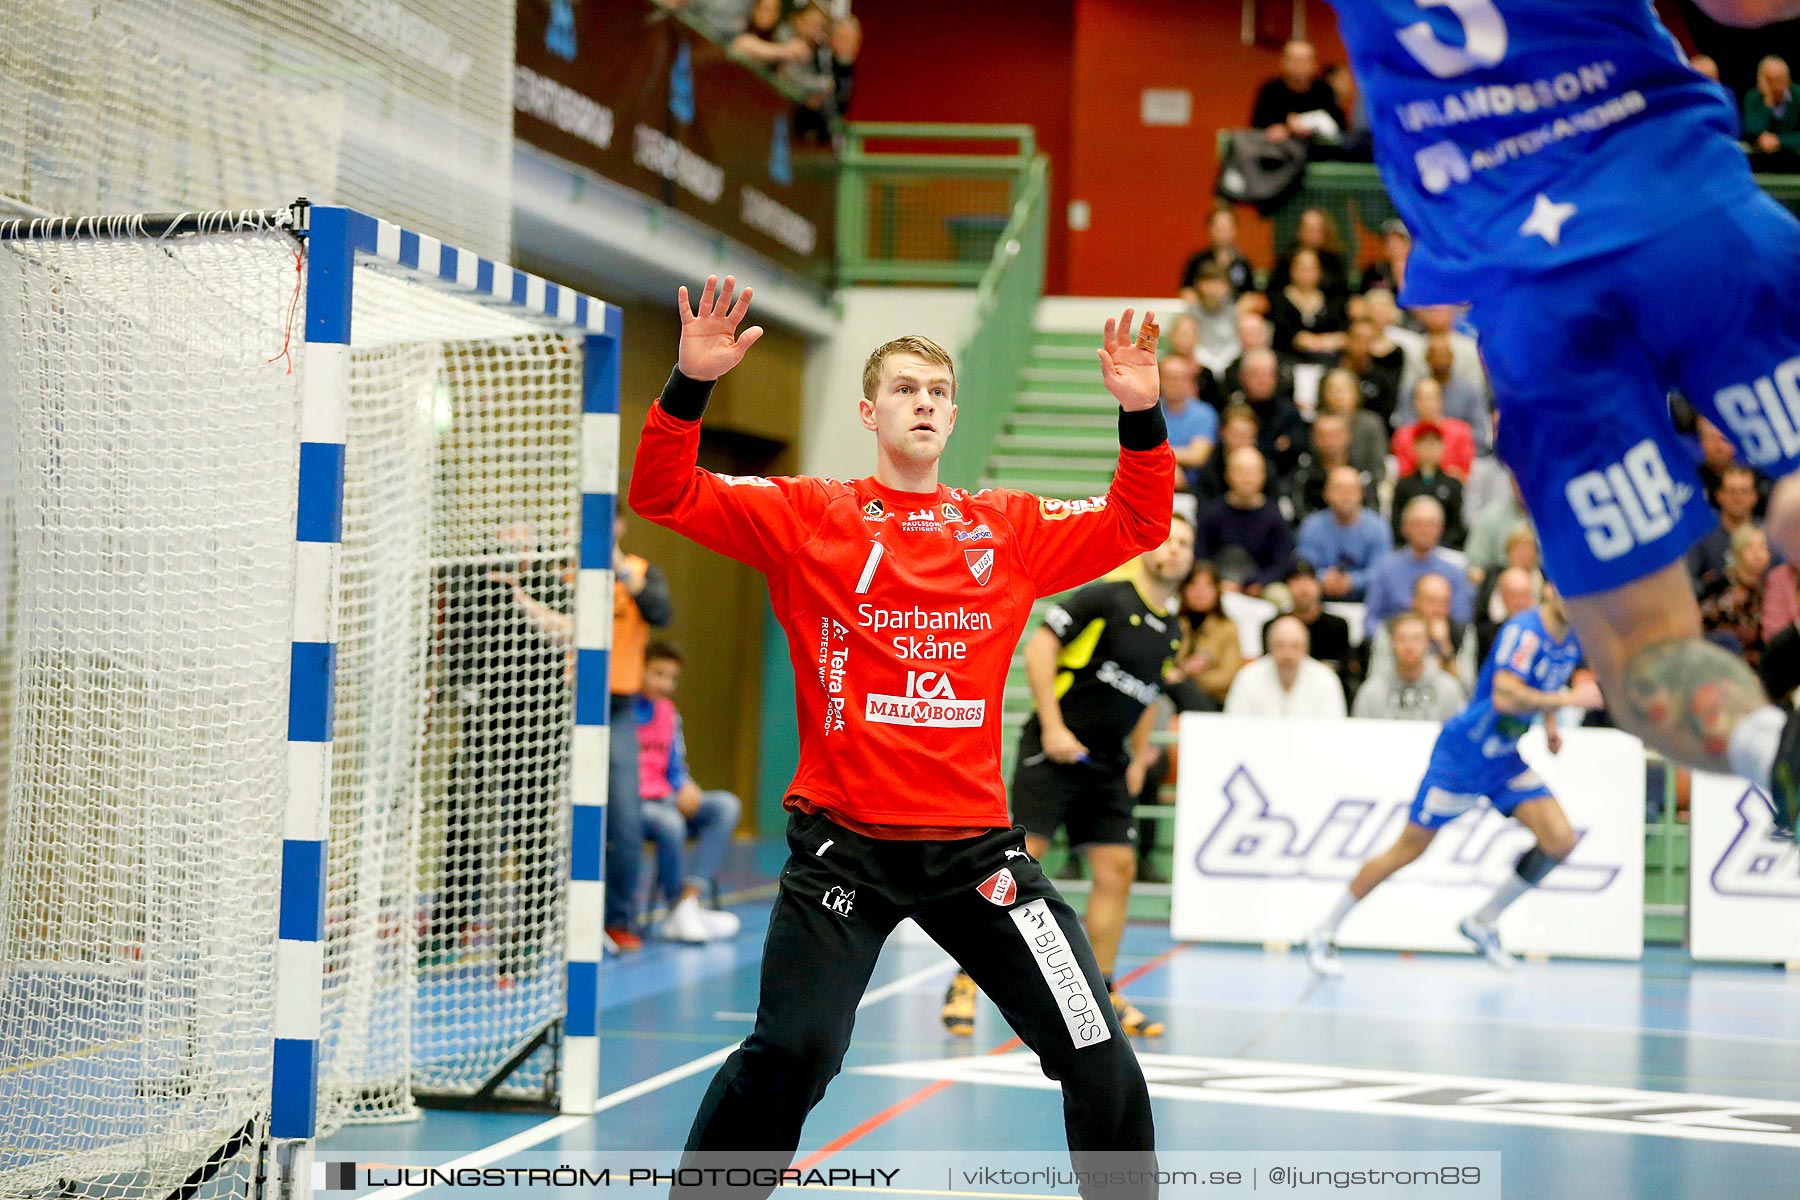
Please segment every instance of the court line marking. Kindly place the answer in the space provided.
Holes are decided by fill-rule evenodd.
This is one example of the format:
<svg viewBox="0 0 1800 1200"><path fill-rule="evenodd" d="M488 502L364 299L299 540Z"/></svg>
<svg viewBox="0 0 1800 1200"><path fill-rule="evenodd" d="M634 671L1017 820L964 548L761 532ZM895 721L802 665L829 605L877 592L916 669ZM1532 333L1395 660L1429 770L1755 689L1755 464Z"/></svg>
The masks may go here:
<svg viewBox="0 0 1800 1200"><path fill-rule="evenodd" d="M1800 1048L1800 1038L1659 1028L1636 1025L1605 1025L1527 1017L1489 1016L1470 1017L1399 1010L1343 1008L1308 1003L1290 1012L1394 1022L1401 1021L1480 1026L1504 1025L1627 1036L1646 1036L1695 1040L1712 1040ZM1264 1004L1192 1001L1179 999L1174 996L1149 995L1143 998L1160 1007L1256 1013L1290 1013L1281 1001ZM1300 1000L1318 990L1309 985Z"/></svg>
<svg viewBox="0 0 1800 1200"><path fill-rule="evenodd" d="M808 1170L907 1111L925 1102L960 1080L941 1077L862 1121L796 1163L795 1169ZM1116 980L1115 989L1121 989L1161 966L1187 949L1187 943L1178 943ZM1022 1046L1022 1040L1017 1035L985 1052L983 1058L1007 1053Z"/></svg>
<svg viewBox="0 0 1800 1200"><path fill-rule="evenodd" d="M441 1170L485 1167L580 1127L604 1112L721 1064L742 1042L738 1041L683 1064L608 1094L599 1100L592 1114L557 1116L510 1137L436 1166ZM859 1011L907 991L933 977L945 974L956 964L946 957L942 962L915 971L867 992L857 1006ZM429 1185L385 1187L369 1193L360 1200L403 1200L431 1189Z"/></svg>
<svg viewBox="0 0 1800 1200"><path fill-rule="evenodd" d="M1151 1095L1158 1100L1263 1107L1387 1120L1402 1119L1547 1128L1574 1134L1604 1133L1777 1147L1792 1152L1800 1142L1800 1102L1681 1091L1347 1067L1318 1064L1149 1053L1141 1056ZM854 1068L856 1074L1053 1091L1059 1084L1046 1078L1035 1058L1023 1053L1000 1058L954 1057Z"/></svg>

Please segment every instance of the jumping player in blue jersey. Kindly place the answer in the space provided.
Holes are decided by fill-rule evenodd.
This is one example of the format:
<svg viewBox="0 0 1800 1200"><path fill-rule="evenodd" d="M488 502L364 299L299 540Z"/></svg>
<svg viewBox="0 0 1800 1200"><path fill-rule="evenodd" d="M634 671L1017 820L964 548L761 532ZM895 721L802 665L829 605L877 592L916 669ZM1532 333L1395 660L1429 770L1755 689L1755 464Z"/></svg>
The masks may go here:
<svg viewBox="0 0 1800 1200"><path fill-rule="evenodd" d="M1519 754L1518 743L1542 712L1550 752L1561 752L1556 711L1567 707L1600 708L1600 691L1590 679L1569 685L1582 654L1560 596L1547 584L1543 603L1508 620L1500 630L1468 704L1442 728L1408 814L1408 823L1392 847L1365 862L1327 918L1308 936L1307 961L1316 973L1333 977L1341 973L1335 940L1338 928L1351 909L1384 880L1425 853L1439 830L1486 799L1496 811L1523 823L1538 839L1486 905L1460 922L1458 929L1489 961L1506 970L1517 964L1501 945L1496 926L1501 912L1551 872L1574 849L1577 839L1559 802Z"/></svg>
<svg viewBox="0 0 1800 1200"><path fill-rule="evenodd" d="M1540 534L1546 570L1567 598L1568 610L1617 720L1662 753L1691 766L1743 775L1767 790L1789 831L1800 803L1800 719L1769 703L1754 673L1737 657L1705 640L1683 553L1714 524L1694 463L1680 445L1666 402L1674 389L1729 435L1748 464L1780 480L1767 510L1770 540L1794 562L1800 555L1800 222L1757 189L1739 146L1728 94L1691 69L1645 0L1336 0L1341 32L1366 99L1383 181L1415 237L1402 291L1407 305L1470 304L1498 404L1497 451L1515 475ZM1695 0L1711 16L1736 25L1800 16L1800 0Z"/></svg>

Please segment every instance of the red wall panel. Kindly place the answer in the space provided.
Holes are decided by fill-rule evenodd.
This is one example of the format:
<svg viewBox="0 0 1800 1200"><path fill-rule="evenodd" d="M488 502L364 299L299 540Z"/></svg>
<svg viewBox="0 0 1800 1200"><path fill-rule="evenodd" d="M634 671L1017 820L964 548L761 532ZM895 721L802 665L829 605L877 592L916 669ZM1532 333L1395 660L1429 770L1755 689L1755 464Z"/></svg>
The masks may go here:
<svg viewBox="0 0 1800 1200"><path fill-rule="evenodd" d="M1070 183L1073 34L1076 0L856 0L853 9L864 27L864 49L859 58L851 119L867 121L937 121L975 123L1023 123L1035 126L1040 150L1050 156L1052 185L1047 286L1052 293L1068 293L1066 209Z"/></svg>
<svg viewBox="0 0 1800 1200"><path fill-rule="evenodd" d="M1257 87L1277 72L1278 47L1242 45L1239 0L855 0L865 31L854 119L1031 123L1053 163L1049 287L1052 293L1083 295L1167 295L1173 293L1181 265L1203 235L1216 171L1216 131L1245 124ZM1185 88L1193 94L1193 117L1186 127L1145 127L1140 120L1141 93L1147 88ZM1306 0L1306 31L1326 64L1344 58L1333 15L1323 0ZM1262 223L1245 214L1245 239L1254 257L1267 263L1267 235ZM1087 203L1090 227L1074 232L1066 224L1069 200Z"/></svg>

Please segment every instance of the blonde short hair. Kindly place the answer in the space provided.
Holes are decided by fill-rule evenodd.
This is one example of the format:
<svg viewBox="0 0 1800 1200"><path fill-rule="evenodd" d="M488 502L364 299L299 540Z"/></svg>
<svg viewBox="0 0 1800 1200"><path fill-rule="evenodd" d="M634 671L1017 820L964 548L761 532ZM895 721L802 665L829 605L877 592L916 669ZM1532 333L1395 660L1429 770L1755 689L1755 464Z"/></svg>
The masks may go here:
<svg viewBox="0 0 1800 1200"><path fill-rule="evenodd" d="M900 354L912 354L948 369L951 379L951 396L954 401L956 389L955 368L950 354L934 341L921 335L908 335L890 341L876 348L866 360L862 378L863 394L865 399L873 400L880 383L883 364L888 357Z"/></svg>

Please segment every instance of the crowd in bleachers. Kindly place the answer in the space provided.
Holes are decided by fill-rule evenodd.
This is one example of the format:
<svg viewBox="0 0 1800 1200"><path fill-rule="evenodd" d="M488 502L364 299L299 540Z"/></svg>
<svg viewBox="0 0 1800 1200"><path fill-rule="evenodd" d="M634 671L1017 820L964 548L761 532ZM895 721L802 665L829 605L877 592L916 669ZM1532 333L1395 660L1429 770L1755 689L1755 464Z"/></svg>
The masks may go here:
<svg viewBox="0 0 1800 1200"><path fill-rule="evenodd" d="M1466 312L1448 307L1400 311L1393 288L1403 282L1410 237L1397 221L1381 230L1377 251L1357 263L1324 211L1305 212L1293 240L1272 262L1254 263L1239 243L1235 212L1223 206L1209 216L1207 243L1189 258L1179 278L1186 309L1171 322L1161 373L1164 405L1201 562L1182 595L1186 639L1170 692L1185 710L1441 719L1467 696L1500 623L1538 601L1544 585L1536 541L1509 475L1494 456L1493 398ZM1688 558L1708 635L1740 653L1783 699L1800 683L1795 568L1773 563L1757 523L1769 482L1735 460L1730 442L1677 398L1671 400L1719 522ZM1327 668L1338 686L1329 696L1309 663Z"/></svg>
<svg viewBox="0 0 1800 1200"><path fill-rule="evenodd" d="M1177 280L1185 310L1172 321L1161 369L1164 408L1193 519L1198 567L1183 595L1187 642L1171 694L1183 709L1323 715L1357 714L1439 719L1468 693L1500 623L1538 601L1544 585L1536 539L1509 475L1494 455L1494 399L1465 309L1397 307L1412 239L1403 223L1392 219L1364 240L1319 209L1305 210L1271 261L1255 262L1240 241L1237 211L1223 204L1207 218L1205 243L1187 258ZM1758 524L1770 483L1739 462L1720 431L1674 396L1670 400L1719 523L1688 557L1706 633L1761 671L1772 696L1785 701L1800 683L1795 569L1775 562ZM1257 93L1249 125L1269 141L1298 141L1341 158L1366 129L1347 70L1320 71L1313 48L1297 41L1284 50L1280 74ZM1800 98L1783 60L1770 56L1741 104L1745 147L1760 169L1791 170L1800 160ZM1328 696L1307 662L1330 668L1341 694Z"/></svg>
<svg viewBox="0 0 1800 1200"><path fill-rule="evenodd" d="M793 133L804 141L829 142L833 136L832 122L847 115L854 90L855 66L861 50L862 28L858 19L846 13L835 17L825 4L804 0L655 0L666 9L685 12L736 59L771 70L806 96L794 113Z"/></svg>

